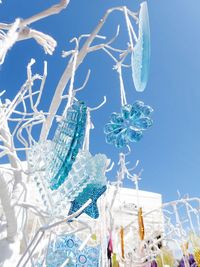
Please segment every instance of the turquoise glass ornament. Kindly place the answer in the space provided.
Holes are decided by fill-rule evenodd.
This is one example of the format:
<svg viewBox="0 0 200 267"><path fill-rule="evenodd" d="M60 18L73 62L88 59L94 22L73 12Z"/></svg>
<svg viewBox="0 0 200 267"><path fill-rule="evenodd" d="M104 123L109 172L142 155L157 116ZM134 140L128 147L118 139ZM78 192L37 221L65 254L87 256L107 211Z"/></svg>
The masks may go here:
<svg viewBox="0 0 200 267"><path fill-rule="evenodd" d="M29 175L32 181L35 182L37 189L38 192L44 205L48 211L52 211L52 207L51 202L52 204L51 194L48 189L49 187L49 182L47 178L47 171L48 167L51 163L54 152L54 144L49 140L43 142L39 142L33 145L29 151L27 153L27 161L29 173Z"/></svg>
<svg viewBox="0 0 200 267"><path fill-rule="evenodd" d="M75 160L79 150L82 147L84 139L86 123L87 112L87 108L83 102L79 101L75 101L67 111L66 117L60 122L56 131L53 141L55 145L54 147L55 151L54 152L54 156L51 163L49 167L49 171L48 176L50 180L50 186L51 190L57 189L65 180Z"/></svg>
<svg viewBox="0 0 200 267"><path fill-rule="evenodd" d="M78 189L74 190L73 187L67 194L67 196L71 198L71 200L73 195L73 201L71 202L71 206L69 212L70 215L78 210L91 198L92 202L82 213L86 213L89 216L95 219L99 217L99 214L97 205L97 201L100 196L105 192L107 187L106 186L107 179L105 175L105 172L108 165L110 161L107 159L105 155L98 154L89 159L87 164L85 164L84 169L85 167L85 172L84 176L81 176L81 173L79 179L81 182ZM73 169L72 172L73 174Z"/></svg>
<svg viewBox="0 0 200 267"><path fill-rule="evenodd" d="M83 213L87 214L89 216L94 219L96 219L99 217L99 213L97 205L97 201L100 196L105 192L107 188L106 185L102 186L101 184L88 184L86 188L82 191L74 201L72 201L68 216L69 215L72 214L78 210L90 199L92 200L92 202L79 216Z"/></svg>
<svg viewBox="0 0 200 267"><path fill-rule="evenodd" d="M105 155L101 154L97 154L93 157L90 152L86 150L80 150L73 165L71 170L68 175L68 176L65 181L58 189L57 205L61 205L64 200L64 205L65 203L67 198L68 201L73 201L84 189L89 183L93 183L95 181L99 181L97 182L105 186L106 182L106 178L105 173L106 167L109 163L109 161Z"/></svg>
<svg viewBox="0 0 200 267"><path fill-rule="evenodd" d="M86 245L84 249L80 251L79 249L82 243L82 242L77 236L73 235L63 235L57 237L56 240L51 241L48 247L46 259L44 263L43 264L37 263L36 264L37 267L41 267L43 266L50 267L54 267L61 266L65 262L67 261L66 265L63 266L78 267L100 267L99 263L100 253L100 247L99 245L91 247ZM38 261L42 262L42 260Z"/></svg>
<svg viewBox="0 0 200 267"><path fill-rule="evenodd" d="M141 101L136 101L133 105L127 104L121 107L121 113L112 113L110 122L106 124L104 128L104 132L106 136L106 142L113 145L118 148L122 148L129 144L129 142L138 142L143 136L143 131L147 130L151 125L152 127L153 122L150 116L153 110L150 106L146 105Z"/></svg>
<svg viewBox="0 0 200 267"><path fill-rule="evenodd" d="M139 16L139 28L138 39L131 57L132 71L132 76L136 91L141 92L143 92L147 84L149 71L150 59L150 31L149 20L147 2L143 2L140 9Z"/></svg>

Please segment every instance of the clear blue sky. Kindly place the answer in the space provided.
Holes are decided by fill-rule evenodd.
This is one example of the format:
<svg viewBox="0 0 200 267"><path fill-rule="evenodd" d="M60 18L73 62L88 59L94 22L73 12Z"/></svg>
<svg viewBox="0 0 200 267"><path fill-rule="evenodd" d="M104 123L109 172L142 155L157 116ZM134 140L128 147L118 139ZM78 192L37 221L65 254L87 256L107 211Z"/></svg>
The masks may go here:
<svg viewBox="0 0 200 267"><path fill-rule="evenodd" d="M200 0L195 0L148 0L151 31L151 65L148 85L144 93L136 93L131 78L131 73L127 71L125 75L125 85L129 103L133 103L136 99L142 100L154 108L154 125L146 133L140 142L132 146L132 153L128 159L133 163L139 158L141 167L144 171L140 185L141 189L162 193L164 201L175 199L178 196L176 192L178 188L183 196L187 192L191 196L199 196L200 156L200 88L199 84L200 76ZM52 35L59 42L54 56L46 56L38 45L31 40L16 44L14 48L9 52L5 62L0 71L0 90L7 89L7 98L13 98L17 91L23 83L26 77L26 66L32 56L38 61L34 69L38 72L42 71L43 60L48 60L48 76L42 102L41 109L47 109L56 85L64 69L66 61L60 57L62 50L66 50L71 48L68 42L72 37L91 32L108 7L120 5L127 5L130 9L137 10L140 4L139 0L95 0L71 0L69 7L58 16L54 16L31 26ZM95 127L91 135L91 153L105 153L117 163L118 154L115 148L105 143L103 131L104 124L109 120L109 116L112 111L120 111L120 99L117 75L112 69L113 62L102 51L95 54L90 54L79 70L76 77L76 86L81 85L89 67L92 71L90 80L85 90L79 94L79 99L85 100L89 106L94 106L102 100L103 96L107 95L107 104L100 110L94 113L92 117ZM26 18L58 1L28 0L4 0L0 8L0 22L12 22L15 17ZM127 36L124 26L124 18L119 12L110 17L101 33L111 37L115 32L117 24L121 24L121 37L118 45L125 44ZM127 182L125 186L134 186Z"/></svg>

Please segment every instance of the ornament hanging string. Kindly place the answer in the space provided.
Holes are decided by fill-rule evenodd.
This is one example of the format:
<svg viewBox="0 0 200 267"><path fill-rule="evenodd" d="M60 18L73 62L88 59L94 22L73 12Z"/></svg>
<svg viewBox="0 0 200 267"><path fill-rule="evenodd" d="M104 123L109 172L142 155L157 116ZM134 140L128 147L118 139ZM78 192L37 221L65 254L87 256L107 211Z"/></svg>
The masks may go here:
<svg viewBox="0 0 200 267"><path fill-rule="evenodd" d="M126 95L125 91L124 84L122 76L122 68L121 64L117 64L117 70L119 77L120 85L120 89L121 105L123 106L127 104Z"/></svg>

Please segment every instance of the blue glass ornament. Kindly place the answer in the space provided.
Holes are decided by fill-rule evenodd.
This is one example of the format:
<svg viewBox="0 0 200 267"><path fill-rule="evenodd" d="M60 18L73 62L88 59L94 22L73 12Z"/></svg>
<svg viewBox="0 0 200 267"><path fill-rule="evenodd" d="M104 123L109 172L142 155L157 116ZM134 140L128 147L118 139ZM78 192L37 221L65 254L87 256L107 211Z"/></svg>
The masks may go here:
<svg viewBox="0 0 200 267"><path fill-rule="evenodd" d="M90 199L92 200L92 202L79 216L83 213L85 213L92 218L96 219L99 217L99 213L97 205L97 201L100 196L105 192L107 188L106 185L102 186L101 184L88 184L86 188L82 191L74 201L72 201L71 206L69 211L69 215L72 214L78 210Z"/></svg>
<svg viewBox="0 0 200 267"><path fill-rule="evenodd" d="M80 251L79 249L82 243L82 242L77 236L73 235L65 235L61 236L58 236L56 240L51 242L48 247L47 255L46 257L46 261L43 265L38 262L36 265L38 267L46 266L47 267L58 267L62 265L66 261L67 261L66 266L75 267L99 267L100 247L99 245L92 247L86 245L84 249Z"/></svg>
<svg viewBox="0 0 200 267"><path fill-rule="evenodd" d="M132 69L132 75L136 91L140 92L144 91L145 88L147 84L149 71L150 59L150 31L149 20L147 2L143 2L140 9L139 16L139 30L138 39L133 51L131 59Z"/></svg>
<svg viewBox="0 0 200 267"><path fill-rule="evenodd" d="M52 162L49 167L50 187L53 190L57 189L65 180L75 160L79 150L82 146L84 139L86 122L87 112L87 108L83 102L79 101L75 101L72 105L67 111L66 117L60 122L56 131L53 141L55 144L55 151L53 159L52 157Z"/></svg>
<svg viewBox="0 0 200 267"><path fill-rule="evenodd" d="M138 142L143 136L143 131L148 129L154 123L150 117L153 110L150 106L146 105L141 101L137 101L132 105L128 104L121 107L121 113L112 113L110 122L106 124L104 128L104 132L106 136L106 143L116 145L114 146L118 148L122 148L129 144L129 142Z"/></svg>
<svg viewBox="0 0 200 267"><path fill-rule="evenodd" d="M79 186L79 193L77 196L75 191L73 189L69 190L69 194L66 195L68 195L72 194L74 199L71 203L71 208L70 206L69 214L71 214L79 210L90 198L93 202L81 213L85 213L89 216L95 219L99 217L99 214L97 205L97 201L100 196L105 192L107 188L106 185L107 177L106 179L105 172L107 167L110 161L108 160L106 156L101 154L98 154L93 157L91 157L87 164L84 165L85 171L85 176L86 178L88 174L88 177L86 180L82 175L79 179L81 182ZM84 187L84 182L88 186ZM87 180L90 179L89 183L87 183Z"/></svg>
<svg viewBox="0 0 200 267"><path fill-rule="evenodd" d="M52 208L51 202L52 204L51 195L49 191L48 192L49 183L47 177L47 169L52 160L52 159L54 152L54 146L52 142L53 141L48 140L46 141L37 143L31 147L31 148L27 153L27 161L29 173L29 175L33 182L35 182L39 194L40 194L42 202L49 212Z"/></svg>
<svg viewBox="0 0 200 267"><path fill-rule="evenodd" d="M62 207L66 207L66 202L72 201L79 196L79 195L89 183L98 183L102 185L106 185L106 180L105 171L110 161L108 160L106 156L102 154L98 154L94 156L91 155L89 151L80 150L73 165L71 170L68 175L65 181L56 191L54 195L56 199L56 204L55 202L57 208L61 207L62 211Z"/></svg>

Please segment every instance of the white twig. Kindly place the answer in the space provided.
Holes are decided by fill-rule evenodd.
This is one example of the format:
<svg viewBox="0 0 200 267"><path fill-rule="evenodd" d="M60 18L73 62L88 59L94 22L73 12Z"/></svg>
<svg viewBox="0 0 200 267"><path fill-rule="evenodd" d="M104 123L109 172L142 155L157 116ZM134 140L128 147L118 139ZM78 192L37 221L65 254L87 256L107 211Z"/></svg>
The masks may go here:
<svg viewBox="0 0 200 267"><path fill-rule="evenodd" d="M0 199L3 209L6 218L7 224L7 237L8 241L13 242L17 234L17 220L14 208L11 204L11 196L8 189L8 186L3 176L3 174L1 171L0 173ZM3 173L5 174L5 172Z"/></svg>
<svg viewBox="0 0 200 267"><path fill-rule="evenodd" d="M62 100L62 96L65 88L69 81L72 75L73 62L71 61L70 61L67 66L58 84L56 89L50 106L49 113L46 120L43 125L40 136L40 140L46 140L53 122L53 119L59 107ZM117 11L123 12L124 11L123 6L122 7L118 7L112 8L107 10L104 16L100 21L96 28L94 30L89 36L80 50L77 56L77 60L76 69L77 70L79 66L83 61L86 56L89 52L91 45L101 29L107 20L108 17L112 12ZM76 41L78 41L77 38Z"/></svg>

